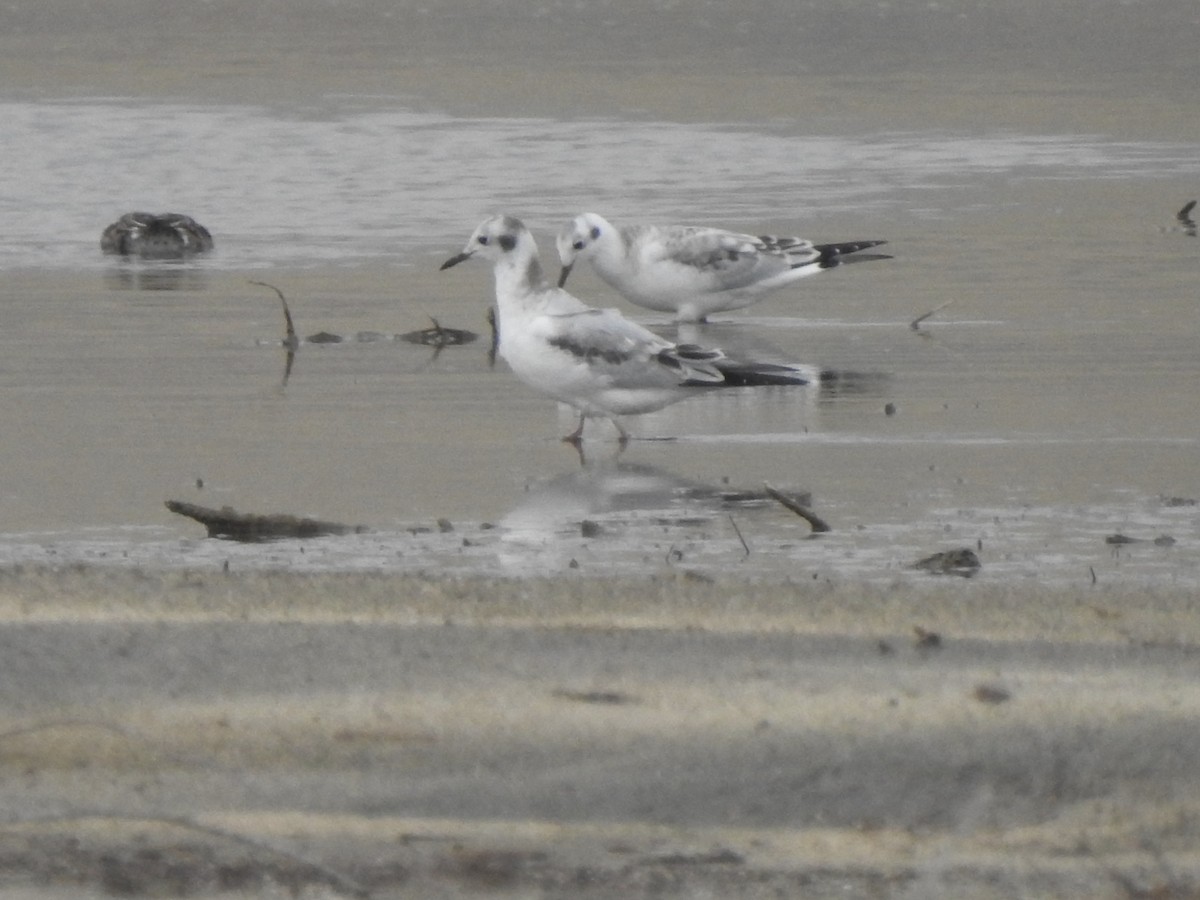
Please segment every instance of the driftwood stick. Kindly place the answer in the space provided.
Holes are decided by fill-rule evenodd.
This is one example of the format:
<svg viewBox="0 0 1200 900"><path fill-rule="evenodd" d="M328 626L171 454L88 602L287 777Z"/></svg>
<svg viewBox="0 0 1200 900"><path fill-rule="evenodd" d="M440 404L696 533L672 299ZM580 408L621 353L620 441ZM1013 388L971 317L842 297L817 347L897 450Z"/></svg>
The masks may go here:
<svg viewBox="0 0 1200 900"><path fill-rule="evenodd" d="M750 555L751 551L736 521L732 515L729 515L729 520L744 550L744 554L747 558Z"/></svg>
<svg viewBox="0 0 1200 900"><path fill-rule="evenodd" d="M927 311L910 322L910 329L915 331L919 330L921 323L955 302L953 299L943 303L931 310Z"/></svg>
<svg viewBox="0 0 1200 900"><path fill-rule="evenodd" d="M263 281L251 280L249 284L265 287L275 292L281 302L285 319L286 335L283 346L295 350L299 345L299 341L285 296L281 290L272 284Z"/></svg>
<svg viewBox="0 0 1200 900"><path fill-rule="evenodd" d="M368 530L364 527L300 517L287 514L242 514L227 506L215 509L183 501L169 500L164 503L170 511L194 519L205 526L210 537L221 537L242 542L257 542L288 538L309 538L321 536L360 533Z"/></svg>
<svg viewBox="0 0 1200 900"><path fill-rule="evenodd" d="M783 506L808 522L812 528L813 533L826 533L832 530L829 525L809 508L783 493L764 483L764 489L768 496L777 501Z"/></svg>

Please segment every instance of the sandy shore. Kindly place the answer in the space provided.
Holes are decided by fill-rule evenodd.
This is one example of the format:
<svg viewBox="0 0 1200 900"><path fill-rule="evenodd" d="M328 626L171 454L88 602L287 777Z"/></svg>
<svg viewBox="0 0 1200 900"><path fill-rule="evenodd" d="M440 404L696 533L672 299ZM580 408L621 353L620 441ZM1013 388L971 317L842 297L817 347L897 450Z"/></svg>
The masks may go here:
<svg viewBox="0 0 1200 900"><path fill-rule="evenodd" d="M5 826L0 832L0 883L7 897L149 896L598 897L655 896L1092 897L1193 896L1200 887L1200 783L1195 761L1200 633L1194 598L1185 590L1007 588L948 578L901 586L726 582L674 573L640 579L434 579L418 576L163 573L79 567L0 572L1 758Z"/></svg>

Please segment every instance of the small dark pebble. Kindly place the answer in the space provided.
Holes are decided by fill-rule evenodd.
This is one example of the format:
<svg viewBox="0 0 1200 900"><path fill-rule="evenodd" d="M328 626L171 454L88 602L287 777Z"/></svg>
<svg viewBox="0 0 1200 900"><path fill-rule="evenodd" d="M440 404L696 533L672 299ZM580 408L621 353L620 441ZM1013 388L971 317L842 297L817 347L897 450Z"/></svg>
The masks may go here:
<svg viewBox="0 0 1200 900"><path fill-rule="evenodd" d="M925 629L920 626L914 626L914 632L916 636L915 646L920 649L940 649L942 646L942 639L939 633Z"/></svg>
<svg viewBox="0 0 1200 900"><path fill-rule="evenodd" d="M974 689L973 694L974 698L980 702L990 704L999 704L1007 701L1011 699L1011 693L1007 690L998 686L986 684L980 684Z"/></svg>
<svg viewBox="0 0 1200 900"><path fill-rule="evenodd" d="M582 537L587 538L592 538L600 536L603 530L599 523L592 520L582 520L580 528Z"/></svg>

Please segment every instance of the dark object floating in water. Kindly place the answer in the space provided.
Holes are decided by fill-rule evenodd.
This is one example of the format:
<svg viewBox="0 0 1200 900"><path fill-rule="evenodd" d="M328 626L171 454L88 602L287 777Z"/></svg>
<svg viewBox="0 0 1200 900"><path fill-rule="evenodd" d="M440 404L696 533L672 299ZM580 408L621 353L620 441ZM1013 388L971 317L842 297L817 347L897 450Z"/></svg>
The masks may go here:
<svg viewBox="0 0 1200 900"><path fill-rule="evenodd" d="M978 701L982 703L996 705L1006 702L1011 699L1012 695L1007 689L998 685L982 683L975 687L973 693L973 697Z"/></svg>
<svg viewBox="0 0 1200 900"><path fill-rule="evenodd" d="M189 216L173 213L157 215L144 212L132 212L124 215L104 229L100 242L101 250L107 254L162 260L181 259L212 250L214 245L210 232Z"/></svg>
<svg viewBox="0 0 1200 900"><path fill-rule="evenodd" d="M915 639L914 644L918 650L930 650L941 649L942 645L942 639L939 632L928 630L918 625L913 628Z"/></svg>
<svg viewBox="0 0 1200 900"><path fill-rule="evenodd" d="M1120 545L1149 542L1161 547L1166 546L1174 546L1176 541L1171 535L1161 535L1152 539L1140 538L1129 536L1119 533L1115 533L1105 538L1105 543L1111 545Z"/></svg>
<svg viewBox="0 0 1200 900"><path fill-rule="evenodd" d="M242 514L227 506L217 509L205 507L183 501L169 500L164 503L170 511L198 521L206 527L209 537L246 542L260 542L291 538L310 538L322 536L362 533L369 530L364 526L354 526L285 514Z"/></svg>
<svg viewBox="0 0 1200 900"><path fill-rule="evenodd" d="M1191 214L1197 204L1197 200L1187 202L1184 206L1176 215L1177 220L1184 226L1185 233L1193 237L1197 237L1197 223L1192 219Z"/></svg>
<svg viewBox="0 0 1200 900"><path fill-rule="evenodd" d="M1119 533L1115 533L1105 538L1105 543L1111 545L1117 545L1139 543L1142 539L1132 537Z"/></svg>
<svg viewBox="0 0 1200 900"><path fill-rule="evenodd" d="M922 323L937 313L949 306L955 301L951 299L928 311L918 316L911 321L909 326L911 330L920 332Z"/></svg>
<svg viewBox="0 0 1200 900"><path fill-rule="evenodd" d="M831 531L831 527L796 496L790 496L772 487L768 484L764 484L764 490L766 494L786 508L802 518L810 524L813 534L827 533Z"/></svg>
<svg viewBox="0 0 1200 900"><path fill-rule="evenodd" d="M1172 496L1160 495L1160 501L1167 507L1182 507L1197 506L1198 502L1196 499L1179 496Z"/></svg>
<svg viewBox="0 0 1200 900"><path fill-rule="evenodd" d="M558 689L552 692L555 697L576 702L584 703L614 705L623 705L639 702L632 696L620 691L576 691L564 689Z"/></svg>
<svg viewBox="0 0 1200 900"><path fill-rule="evenodd" d="M951 574L963 577L970 577L976 574L981 568L981 562L976 552L968 548L959 548L935 553L912 564L910 568L921 569L937 575Z"/></svg>
<svg viewBox="0 0 1200 900"><path fill-rule="evenodd" d="M326 331L322 331L308 336L305 341L311 344L334 344L343 342L344 338L340 335Z"/></svg>
<svg viewBox="0 0 1200 900"><path fill-rule="evenodd" d="M431 346L439 348L470 343L478 339L479 335L471 331L442 327L436 318L430 316L432 327L399 335L399 339L411 343Z"/></svg>

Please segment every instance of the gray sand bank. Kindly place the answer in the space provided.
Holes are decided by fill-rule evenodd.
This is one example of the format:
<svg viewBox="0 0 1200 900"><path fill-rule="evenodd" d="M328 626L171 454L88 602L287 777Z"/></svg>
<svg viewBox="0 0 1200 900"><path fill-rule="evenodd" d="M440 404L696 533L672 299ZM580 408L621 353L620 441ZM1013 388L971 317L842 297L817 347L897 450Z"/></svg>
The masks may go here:
<svg viewBox="0 0 1200 900"><path fill-rule="evenodd" d="M1200 630L1190 592L1170 589L1004 587L952 579L893 587L779 582L716 582L675 573L656 578L508 580L387 575L196 574L76 568L8 570L0 576L0 786L7 825L0 832L0 883L10 896L342 896L364 891L375 897L862 896L898 897L1193 896L1200 884L1197 665Z"/></svg>

